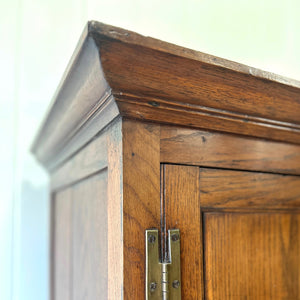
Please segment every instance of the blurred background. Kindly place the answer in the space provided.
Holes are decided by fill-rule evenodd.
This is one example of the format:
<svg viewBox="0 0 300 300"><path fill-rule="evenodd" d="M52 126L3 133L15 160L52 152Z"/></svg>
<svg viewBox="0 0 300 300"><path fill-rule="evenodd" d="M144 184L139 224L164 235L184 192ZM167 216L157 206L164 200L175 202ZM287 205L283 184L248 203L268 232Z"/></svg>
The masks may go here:
<svg viewBox="0 0 300 300"><path fill-rule="evenodd" d="M0 300L48 300L49 204L47 196L47 175L30 154L29 148L65 69L87 20L96 20L121 27L187 47L300 80L300 2L295 0L226 0L71 0L1 0L0 5L0 34L1 39L0 58L1 91L0 98L0 134L1 142L0 163Z"/></svg>

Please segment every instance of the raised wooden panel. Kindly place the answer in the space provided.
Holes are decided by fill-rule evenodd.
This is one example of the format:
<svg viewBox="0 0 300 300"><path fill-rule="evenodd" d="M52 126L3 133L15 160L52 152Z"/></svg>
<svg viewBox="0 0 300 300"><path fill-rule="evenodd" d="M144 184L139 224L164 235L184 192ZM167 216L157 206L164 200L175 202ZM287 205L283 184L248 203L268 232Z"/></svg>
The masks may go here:
<svg viewBox="0 0 300 300"><path fill-rule="evenodd" d="M206 300L238 300L242 299L257 300L266 300L270 299L283 300L293 300L300 299L300 214L274 213L205 213L203 219L204 226L205 296Z"/></svg>
<svg viewBox="0 0 300 300"><path fill-rule="evenodd" d="M184 128L179 128L168 126L161 126L161 161L167 163L204 166L219 168L237 169L290 174L300 174L300 146L291 144L286 144L278 142L274 142L256 138L248 138L237 135L224 134Z"/></svg>
<svg viewBox="0 0 300 300"><path fill-rule="evenodd" d="M202 252L201 215L200 208L199 168L193 167L170 165L163 165L163 198L164 200L163 205L165 220L163 224L162 234L166 234L166 229L175 228L179 228L181 235L181 263L182 299L202 299L204 290L203 286L202 269L203 267Z"/></svg>
<svg viewBox="0 0 300 300"><path fill-rule="evenodd" d="M52 214L53 212L53 231L52 246L53 252L52 281L52 286L53 290L51 292L53 299L50 300L72 300L72 291L71 293L72 285L71 275L72 267L71 265L72 261L72 203L71 199L72 195L72 190L69 188L66 190L56 193L53 200L54 200Z"/></svg>
<svg viewBox="0 0 300 300"><path fill-rule="evenodd" d="M216 169L200 168L201 207L222 208L242 208L246 209L257 208L265 209L272 208L270 209L287 208L300 209L300 176L295 176L271 174L255 172L237 171Z"/></svg>
<svg viewBox="0 0 300 300"><path fill-rule="evenodd" d="M108 299L107 290L108 289L107 282L108 267L107 248L108 248L107 241L107 172L105 171L93 176L75 185L72 190L73 196L73 232L72 265L73 280L72 281L73 300L100 299Z"/></svg>

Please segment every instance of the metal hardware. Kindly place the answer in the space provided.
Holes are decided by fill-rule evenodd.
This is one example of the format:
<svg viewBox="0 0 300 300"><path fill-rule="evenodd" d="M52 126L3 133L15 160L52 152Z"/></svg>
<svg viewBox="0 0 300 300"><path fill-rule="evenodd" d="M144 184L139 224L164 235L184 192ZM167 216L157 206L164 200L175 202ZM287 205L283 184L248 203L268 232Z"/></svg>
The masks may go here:
<svg viewBox="0 0 300 300"><path fill-rule="evenodd" d="M150 229L145 232L146 238L146 296L145 300L181 300L180 256L180 233L179 229L174 229L168 230L168 259L165 261L161 261L159 257L159 237L157 229Z"/></svg>

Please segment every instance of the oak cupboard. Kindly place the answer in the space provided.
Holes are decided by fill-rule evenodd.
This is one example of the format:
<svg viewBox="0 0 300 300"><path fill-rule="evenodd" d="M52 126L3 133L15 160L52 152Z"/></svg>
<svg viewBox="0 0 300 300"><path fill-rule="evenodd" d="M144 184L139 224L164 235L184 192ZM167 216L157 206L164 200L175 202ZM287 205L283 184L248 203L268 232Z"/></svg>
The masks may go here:
<svg viewBox="0 0 300 300"><path fill-rule="evenodd" d="M54 97L53 102L32 147L32 151L41 164L49 171L51 178L51 300L145 299L145 229L159 228L162 257L166 254L168 229L177 227L180 231L181 255L181 274L180 283L182 299L264 299L300 299L300 82L150 38L125 30L93 21L88 23ZM159 291L155 291L148 299L162 299Z"/></svg>

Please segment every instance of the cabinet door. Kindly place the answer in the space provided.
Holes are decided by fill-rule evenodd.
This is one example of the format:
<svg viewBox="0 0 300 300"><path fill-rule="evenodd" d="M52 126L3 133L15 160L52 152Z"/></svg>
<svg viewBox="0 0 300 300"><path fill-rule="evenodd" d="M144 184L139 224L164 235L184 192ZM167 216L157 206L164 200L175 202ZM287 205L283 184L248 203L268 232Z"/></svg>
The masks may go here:
<svg viewBox="0 0 300 300"><path fill-rule="evenodd" d="M173 165L163 165L164 193L163 205L165 218L163 228L179 228L181 232L182 299L209 299L213 300L238 299L277 299L300 299L300 177L253 172L225 170Z"/></svg>

